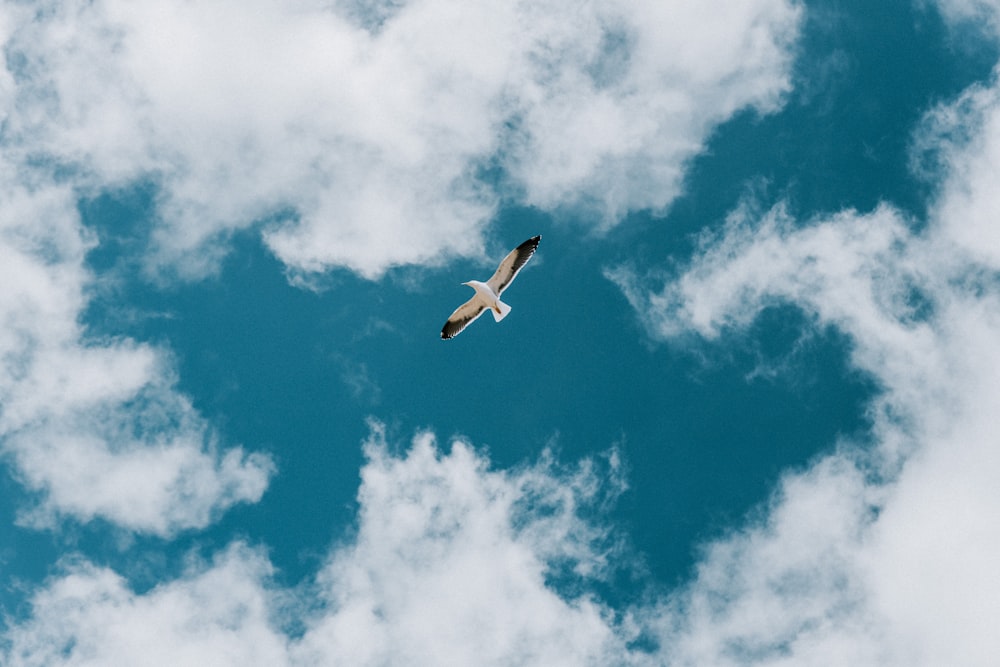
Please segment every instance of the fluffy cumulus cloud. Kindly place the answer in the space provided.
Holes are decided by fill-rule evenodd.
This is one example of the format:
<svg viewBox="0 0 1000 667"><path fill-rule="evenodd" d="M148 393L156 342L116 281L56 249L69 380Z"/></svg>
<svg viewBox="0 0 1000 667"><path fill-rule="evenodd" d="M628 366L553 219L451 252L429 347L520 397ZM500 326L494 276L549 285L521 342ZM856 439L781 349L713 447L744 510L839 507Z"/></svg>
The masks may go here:
<svg viewBox="0 0 1000 667"><path fill-rule="evenodd" d="M417 435L407 453L393 456L377 423L368 442L359 495L360 512L356 537L332 551L325 566L307 589L291 592L274 587L267 558L261 551L236 543L209 563L195 564L185 575L138 595L115 573L85 562L72 563L33 598L31 618L7 632L3 660L6 665L189 664L300 665L600 665L639 661L646 655L626 648L636 628L586 593L556 594L548 582L553 577L587 583L605 576L619 552L615 538L592 516L620 491L619 470L613 453L601 465L590 461L566 470L545 457L534 465L507 472L490 470L486 460L460 440L443 454L430 434Z"/></svg>
<svg viewBox="0 0 1000 667"><path fill-rule="evenodd" d="M585 205L595 223L613 224L632 208L662 209L677 195L682 168L714 126L745 106L771 111L788 87L789 49L797 34L800 8L788 0L689 3L531 2L278 2L273 0L137 3L102 0L22 3L8 9L5 50L12 105L4 129L4 147L94 189L151 180L158 188L155 262L194 276L212 268L231 230L261 224L271 249L295 271L310 273L343 266L373 278L392 265L434 262L448 256L480 253L483 233L501 196L548 209Z"/></svg>
<svg viewBox="0 0 1000 667"><path fill-rule="evenodd" d="M95 243L80 225L72 189L45 183L23 183L15 165L0 159L0 254L4 259L0 272L0 436L5 458L14 464L15 475L39 501L23 515L25 521L43 525L64 514L86 522L98 517L132 529L166 535L183 528L205 526L217 512L234 503L260 499L273 466L267 458L235 448L224 450L216 445L211 430L173 387L167 358L162 351L127 339L93 340L78 322L87 301L86 290L91 278L85 267L85 254Z"/></svg>
<svg viewBox="0 0 1000 667"><path fill-rule="evenodd" d="M619 269L608 272L640 312L649 335L666 341L693 334L721 342L750 323L763 309L778 303L796 304L817 327L834 327L851 338L851 362L876 380L882 391L870 407L872 443L839 443L834 452L784 480L763 521L709 547L692 585L672 600L673 615L658 619L679 664L881 664L886 665L991 664L1000 649L991 621L1000 613L1000 577L988 556L1000 547L1000 493L994 481L1000 466L994 423L1000 396L1000 296L996 177L1000 170L1000 105L996 83L972 88L955 101L930 112L916 134L915 146L920 164L933 166L942 181L927 224L908 219L888 204L867 213L851 212L796 224L779 207L761 216L745 206L731 215L724 232L706 241L688 268L666 279Z"/></svg>
<svg viewBox="0 0 1000 667"><path fill-rule="evenodd" d="M3 659L8 665L166 665L191 664L280 666L285 663L287 641L275 630L268 611L273 599L265 583L271 567L263 555L242 544L235 544L209 564L194 565L182 579L137 596L115 572L84 562L66 565L66 572L33 599L34 616L30 624L16 628L8 634Z"/></svg>
<svg viewBox="0 0 1000 667"><path fill-rule="evenodd" d="M602 483L592 463L561 472L546 458L534 466L511 472L489 471L486 462L463 442L453 442L450 453L442 456L428 433L417 437L405 458L390 456L377 429L367 447L369 462L362 472L358 537L354 543L335 551L318 578L327 612L309 622L307 632L296 648L296 657L306 664L393 664L462 665L545 664L558 665L607 664L602 657L618 653L624 643L600 604L584 593L563 599L547 586L547 577L558 576L583 581L603 577L616 553L614 540L596 522L583 520L584 511L598 509L603 499L618 492L615 466L611 465L612 484Z"/></svg>

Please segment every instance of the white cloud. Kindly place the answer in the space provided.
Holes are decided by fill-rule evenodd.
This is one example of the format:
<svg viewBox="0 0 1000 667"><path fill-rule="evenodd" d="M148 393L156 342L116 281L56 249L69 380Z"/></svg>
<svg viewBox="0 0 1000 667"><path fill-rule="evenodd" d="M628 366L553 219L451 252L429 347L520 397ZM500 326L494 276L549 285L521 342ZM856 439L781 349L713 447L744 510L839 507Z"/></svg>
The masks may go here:
<svg viewBox="0 0 1000 667"><path fill-rule="evenodd" d="M67 515L85 522L99 517L130 529L167 535L185 528L206 526L216 513L237 502L258 501L274 468L269 459L258 454L247 455L239 448L219 450L209 427L173 388L169 359L162 351L127 339L89 340L79 322L91 278L84 266L85 254L95 243L81 227L70 188L41 184L25 185L14 180L14 167L0 159L0 254L3 258L0 277L0 444L18 479L39 499L37 505L26 509L23 519L40 526Z"/></svg>
<svg viewBox="0 0 1000 667"><path fill-rule="evenodd" d="M1000 549L1000 494L993 480L1000 464L993 425L1000 396L1000 294L995 177L1000 171L1000 106L995 86L972 88L957 101L930 112L914 143L923 151L932 150L942 187L923 230L888 204L866 214L851 211L796 227L779 207L760 217L746 207L732 213L722 234L708 240L687 269L653 289L631 270L608 271L640 313L650 336L667 341L693 333L723 342L773 303L792 303L803 309L818 327L834 326L851 338L851 362L876 380L881 391L871 406L872 444L829 443L831 452L800 473L787 474L764 519L709 547L693 583L674 597L671 615L658 617L678 664L775 664L988 665L1000 649L991 621L1000 614L1000 578L988 555Z"/></svg>
<svg viewBox="0 0 1000 667"><path fill-rule="evenodd" d="M6 52L15 85L3 143L24 156L70 166L74 178L94 189L151 179L159 185L156 261L193 275L212 269L229 231L272 220L264 236L277 255L295 271L315 272L339 265L373 278L392 265L437 262L451 255L477 255L499 195L514 192L521 203L548 208L584 206L596 222L610 226L631 209L663 209L677 196L684 162L697 152L712 127L746 106L772 111L787 89L791 45L797 35L800 6L788 0L689 3L635 2L456 3L438 0L331 8L328 3L276 1L139 4L117 0L91 2L37 2L12 10ZM510 181L498 192L475 171L494 163L506 169Z"/></svg>
<svg viewBox="0 0 1000 667"><path fill-rule="evenodd" d="M29 623L10 629L2 662L10 667L36 665L232 665L255 665L279 667L287 662L287 639L273 628L270 616L273 600L264 584L272 570L265 556L239 543L218 556L212 564L193 567L178 581L156 587L142 596L135 594L118 574L85 562L66 564L67 571L32 599L34 615Z"/></svg>
<svg viewBox="0 0 1000 667"><path fill-rule="evenodd" d="M536 465L506 472L489 470L487 461L462 441L453 442L449 454L440 452L430 434L419 434L406 454L393 456L377 423L365 447L368 461L362 471L357 532L351 541L335 548L313 584L296 593L275 588L269 563L261 552L236 543L214 560L145 593L134 593L116 573L85 563L71 563L32 598L32 615L6 632L3 662L8 665L158 664L273 665L594 665L639 663L644 655L625 648L633 629L586 593L558 595L546 582L553 573L585 583L603 575L619 553L599 518L584 519L621 490L614 456L599 471L592 462L564 470L545 457ZM282 629L287 626L304 629L293 639Z"/></svg>
<svg viewBox="0 0 1000 667"><path fill-rule="evenodd" d="M988 28L996 32L1000 25L997 20L1000 15L1000 3L995 0L935 0L934 4L940 8L944 17L952 23L961 23L966 22L971 25L976 23L981 28Z"/></svg>
<svg viewBox="0 0 1000 667"><path fill-rule="evenodd" d="M313 622L295 652L310 664L389 664L466 665L538 664L555 665L607 664L601 657L621 649L621 641L600 605L586 595L564 600L545 585L549 570L574 572L578 578L599 575L606 567L606 536L597 524L582 520L579 511L593 504L601 491L596 474L585 466L572 474L561 474L544 461L532 468L506 473L487 470L487 462L461 441L454 442L450 453L442 456L429 433L418 436L404 459L390 456L378 429L365 447L370 461L363 469L358 534L354 543L336 551L319 577L328 613Z"/></svg>
<svg viewBox="0 0 1000 667"><path fill-rule="evenodd" d="M773 500L764 523L709 545L690 588L680 592L663 608L655 610L656 618L650 622L659 626L670 665L765 665L897 664L882 643L884 620L865 606L865 578L860 576L857 560L858 541L872 523L872 506L878 499L866 485L862 472L843 457L830 457L803 474L787 477ZM902 664L934 664L916 661Z"/></svg>
<svg viewBox="0 0 1000 667"><path fill-rule="evenodd" d="M941 230L961 251L960 258L980 264L991 270L1000 264L1000 235L994 223L1000 213L1000 197L993 184L1000 161L995 147L1000 144L1000 92L995 71L993 80L987 85L976 85L967 90L953 103L939 106L927 115L919 129L914 152L918 158L930 163L932 169L944 172L947 177L937 207L937 216Z"/></svg>

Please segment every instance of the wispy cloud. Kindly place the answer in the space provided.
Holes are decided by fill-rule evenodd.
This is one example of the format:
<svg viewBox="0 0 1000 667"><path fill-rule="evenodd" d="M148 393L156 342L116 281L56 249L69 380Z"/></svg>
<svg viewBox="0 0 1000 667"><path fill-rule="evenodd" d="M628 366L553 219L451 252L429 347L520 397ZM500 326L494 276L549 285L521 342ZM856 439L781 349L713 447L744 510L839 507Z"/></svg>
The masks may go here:
<svg viewBox="0 0 1000 667"><path fill-rule="evenodd" d="M954 102L931 111L918 133L917 146L934 149L940 189L925 227L886 204L868 213L851 211L797 225L780 206L761 217L741 208L680 274L651 289L648 280L630 269L610 271L654 338L667 342L692 333L718 341L736 334L769 305L788 302L804 310L818 326L834 326L852 339L851 362L875 379L881 391L870 407L873 443L829 442L829 453L804 472L787 474L762 520L709 546L693 583L673 599L677 610L665 635L679 664L989 664L1000 647L987 619L1000 614L1000 578L983 557L1000 547L1000 534L992 518L1000 511L1000 494L989 478L999 462L991 425L1000 396L1000 359L995 342L1000 334L1000 249L994 223L1000 210L994 185L1000 162L1000 107L995 85L973 88Z"/></svg>
<svg viewBox="0 0 1000 667"><path fill-rule="evenodd" d="M1000 28L998 21L1000 17L1000 4L995 0L935 0L934 4L939 7L945 17L953 23L967 23L971 25L975 22L981 28L996 33Z"/></svg>
<svg viewBox="0 0 1000 667"><path fill-rule="evenodd" d="M374 376L366 363L353 361L347 357L338 354L337 360L341 368L341 378L355 399L362 401L369 405L376 405L380 403L382 394L381 388L377 380Z"/></svg>

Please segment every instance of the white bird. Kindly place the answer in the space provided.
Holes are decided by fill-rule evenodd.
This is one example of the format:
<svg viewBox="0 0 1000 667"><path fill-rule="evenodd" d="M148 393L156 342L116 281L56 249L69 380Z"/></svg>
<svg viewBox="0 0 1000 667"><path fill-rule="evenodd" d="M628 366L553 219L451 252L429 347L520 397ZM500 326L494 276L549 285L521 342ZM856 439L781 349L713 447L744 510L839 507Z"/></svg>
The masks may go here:
<svg viewBox="0 0 1000 667"><path fill-rule="evenodd" d="M475 291L475 295L454 311L441 330L441 339L450 339L457 335L489 308L496 322L500 322L511 311L511 307L499 299L500 295L513 281L521 269L534 253L542 236L539 235L525 241L507 255L500 264L491 278L485 283L473 280L461 284L471 286Z"/></svg>

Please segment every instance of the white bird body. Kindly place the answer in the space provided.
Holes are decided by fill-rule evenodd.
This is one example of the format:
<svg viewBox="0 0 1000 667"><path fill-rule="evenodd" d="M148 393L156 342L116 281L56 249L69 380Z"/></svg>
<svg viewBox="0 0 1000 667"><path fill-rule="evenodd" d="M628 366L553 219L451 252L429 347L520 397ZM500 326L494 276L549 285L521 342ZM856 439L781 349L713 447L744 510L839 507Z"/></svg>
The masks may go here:
<svg viewBox="0 0 1000 667"><path fill-rule="evenodd" d="M480 316L488 308L492 314L496 322L500 322L511 311L511 307L500 300L500 295L513 281L520 270L535 252L541 237L535 236L521 244L509 253L500 264L492 277L486 282L473 280L462 283L473 288L476 294L453 312L442 329L441 334L442 339L449 339L455 336Z"/></svg>
<svg viewBox="0 0 1000 667"><path fill-rule="evenodd" d="M482 308L489 308L496 322L501 321L511 310L511 306L501 301L499 297L493 290L488 283L473 280L461 284L472 287L476 293L471 301L477 303L477 307L481 302Z"/></svg>

